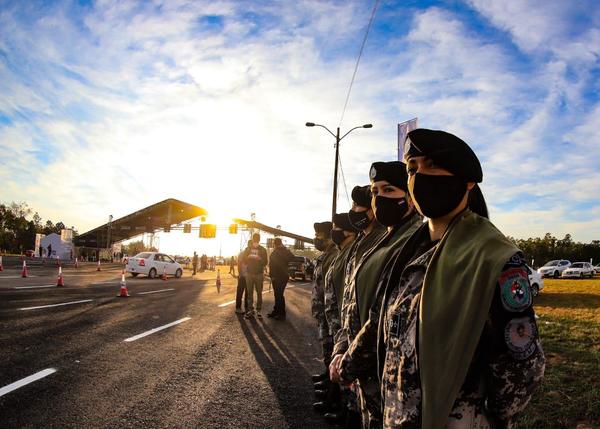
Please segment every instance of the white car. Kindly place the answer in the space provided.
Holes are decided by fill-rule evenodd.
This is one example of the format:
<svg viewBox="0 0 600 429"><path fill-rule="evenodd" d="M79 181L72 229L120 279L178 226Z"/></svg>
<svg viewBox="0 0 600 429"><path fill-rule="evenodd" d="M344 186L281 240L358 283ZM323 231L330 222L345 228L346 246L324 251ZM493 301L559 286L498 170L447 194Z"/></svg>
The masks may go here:
<svg viewBox="0 0 600 429"><path fill-rule="evenodd" d="M575 262L567 269L562 273L561 278L580 278L582 279L586 276L592 278L594 275L594 267L588 262Z"/></svg>
<svg viewBox="0 0 600 429"><path fill-rule="evenodd" d="M133 257L129 257L126 266L126 271L135 277L140 274L146 275L150 278L155 278L162 275L164 271L167 276L173 276L177 278L181 278L183 271L182 266L169 256L165 254L156 252L142 252Z"/></svg>
<svg viewBox="0 0 600 429"><path fill-rule="evenodd" d="M531 287L532 295L537 296L544 286L543 276L528 265L526 266Z"/></svg>
<svg viewBox="0 0 600 429"><path fill-rule="evenodd" d="M539 274L543 277L551 277L558 278L563 272L565 270L571 265L570 261L566 260L553 260L548 262L543 266L537 270Z"/></svg>

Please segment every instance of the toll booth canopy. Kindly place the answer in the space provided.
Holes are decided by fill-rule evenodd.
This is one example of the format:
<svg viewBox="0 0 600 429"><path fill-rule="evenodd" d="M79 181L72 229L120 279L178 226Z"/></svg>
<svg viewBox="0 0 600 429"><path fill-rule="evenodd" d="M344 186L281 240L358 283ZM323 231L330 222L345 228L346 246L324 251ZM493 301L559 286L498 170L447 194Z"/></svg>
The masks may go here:
<svg viewBox="0 0 600 429"><path fill-rule="evenodd" d="M92 248L103 248L124 240L130 239L143 233L151 233L159 229L164 229L191 219L207 215L207 211L200 207L175 199L167 199L110 222L97 227L76 237L74 241L76 246Z"/></svg>

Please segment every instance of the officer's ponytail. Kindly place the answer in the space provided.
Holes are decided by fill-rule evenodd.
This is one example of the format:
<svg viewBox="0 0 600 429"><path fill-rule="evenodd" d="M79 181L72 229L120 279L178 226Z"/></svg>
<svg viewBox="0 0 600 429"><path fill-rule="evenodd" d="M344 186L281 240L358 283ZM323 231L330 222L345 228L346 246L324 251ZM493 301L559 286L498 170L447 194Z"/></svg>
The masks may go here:
<svg viewBox="0 0 600 429"><path fill-rule="evenodd" d="M468 200L468 206L471 211L485 218L489 219L489 216L487 206L484 197L478 184L474 184L476 185L469 191Z"/></svg>

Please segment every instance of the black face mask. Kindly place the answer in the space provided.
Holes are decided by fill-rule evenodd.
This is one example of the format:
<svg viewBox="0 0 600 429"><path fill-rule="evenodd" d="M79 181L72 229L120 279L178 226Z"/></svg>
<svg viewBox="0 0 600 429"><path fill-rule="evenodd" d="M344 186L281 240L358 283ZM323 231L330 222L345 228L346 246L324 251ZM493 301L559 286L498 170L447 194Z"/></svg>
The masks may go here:
<svg viewBox="0 0 600 429"><path fill-rule="evenodd" d="M375 216L378 222L385 226L392 226L400 224L409 207L406 198L391 198L380 196L375 196Z"/></svg>
<svg viewBox="0 0 600 429"><path fill-rule="evenodd" d="M322 251L326 250L325 239L321 238L314 238L313 243L316 249L320 251Z"/></svg>
<svg viewBox="0 0 600 429"><path fill-rule="evenodd" d="M421 214L429 218L438 218L449 213L457 207L463 198L467 190L467 183L462 179L456 176L436 175L428 175L417 172L409 182L409 186L416 205Z"/></svg>
<svg viewBox="0 0 600 429"><path fill-rule="evenodd" d="M359 230L364 230L370 225L371 221L367 214L368 210L363 212L357 212L350 210L348 213L349 220L352 226Z"/></svg>
<svg viewBox="0 0 600 429"><path fill-rule="evenodd" d="M343 230L335 229L331 231L331 238L334 243L338 246L340 246L343 241L348 237L345 235Z"/></svg>

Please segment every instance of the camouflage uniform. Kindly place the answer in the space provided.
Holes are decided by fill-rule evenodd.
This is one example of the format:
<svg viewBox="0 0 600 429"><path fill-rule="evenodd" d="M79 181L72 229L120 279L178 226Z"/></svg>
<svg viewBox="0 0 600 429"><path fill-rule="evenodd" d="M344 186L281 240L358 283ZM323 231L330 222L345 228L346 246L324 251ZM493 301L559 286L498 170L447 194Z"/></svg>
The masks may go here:
<svg viewBox="0 0 600 429"><path fill-rule="evenodd" d="M378 235L378 239L372 247L361 256L348 273L344 290L342 329L341 334L335 339L334 354L342 354L346 352L341 363L341 378L348 382L356 380L358 388L359 398L364 428L372 429L381 427L381 402L379 381L376 370L376 341L377 328L379 317L378 306L375 298L375 306L371 308L374 323L370 323L366 329L361 329L369 320L361 320L357 298L358 294L357 287L365 293L364 282L369 281L377 282L386 262L396 249L400 247L418 226L421 218L415 214L406 220L402 227L389 230L384 235ZM370 334L375 340L369 342L367 338ZM359 270L363 278L359 281ZM377 290L373 288L373 294Z"/></svg>
<svg viewBox="0 0 600 429"><path fill-rule="evenodd" d="M317 258L313 278L313 286L311 298L311 308L313 317L317 320L319 341L320 339L322 346L324 364L327 368L331 360L333 345L333 341L325 314L324 279L326 274L330 267L332 261L337 253L337 249L333 244Z"/></svg>
<svg viewBox="0 0 600 429"><path fill-rule="evenodd" d="M475 428L487 429L512 427L515 416L525 408L544 375L545 359L538 335L529 287L525 288L513 288L515 275L521 284L529 284L525 263L518 253L507 262L499 278L488 317L467 374L448 418L447 427L452 429ZM382 397L384 404L384 428L421 428L421 391L417 345L417 331L421 293L426 270L436 247L434 245L408 264L400 277L398 286L389 291L385 298L386 307L382 319L383 338L386 346L382 378Z"/></svg>

